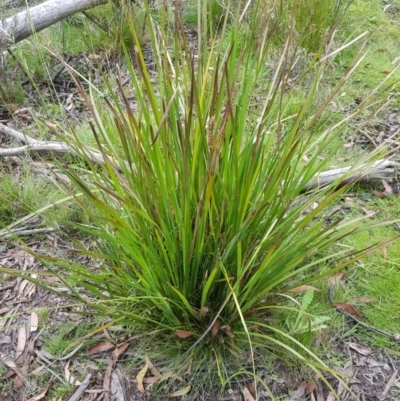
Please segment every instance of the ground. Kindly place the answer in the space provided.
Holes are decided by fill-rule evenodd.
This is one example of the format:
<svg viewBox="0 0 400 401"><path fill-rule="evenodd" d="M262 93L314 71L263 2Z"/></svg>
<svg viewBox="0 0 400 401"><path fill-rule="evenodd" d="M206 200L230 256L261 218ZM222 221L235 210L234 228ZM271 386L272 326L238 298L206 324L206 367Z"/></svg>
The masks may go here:
<svg viewBox="0 0 400 401"><path fill-rule="evenodd" d="M320 357L329 360L332 368L343 373L343 384L327 373L324 379L304 370L275 360L271 365L262 362L256 365L257 383L234 381L223 387L214 381L209 385L197 386L189 371L182 377L174 377L174 372L164 372L162 363L153 365L138 349L135 334L128 335L122 327L107 327L107 321L99 321L72 312L65 298L47 291L24 279L5 275L0 278L0 400L108 400L105 389L111 389L111 401L180 399L187 400L235 400L270 399L263 382L279 400L313 399L320 401L334 399L328 383L341 400L392 401L400 399L400 366L399 347L393 342L357 325L353 320L330 307L333 328L316 336L312 345L320 349ZM12 99L1 98L0 107L0 121L42 139L54 140L54 131L67 120L84 138L88 131L87 121L89 113L70 76L56 58L50 61L52 84L40 77L43 72L38 65L33 78L28 73L18 87L23 98L18 98L18 91L14 91ZM382 287L388 288L399 280L398 247L387 247L377 256L345 272L349 279L334 299L343 302L354 297L369 296L379 300L379 305L361 307L367 323L395 333L400 326L400 307L396 284L388 295ZM45 205L48 199L33 201L32 196L39 187L40 180L58 182L49 165L40 159L13 156L1 159L2 172L34 183L33 188L22 196L17 190L10 209L0 207L5 226ZM398 219L398 180L394 179L358 189L352 194L348 194L334 212L341 214L362 213L394 219ZM398 136L400 125L398 106L392 105L365 127L364 131L353 137L343 136L343 162L351 160L359 153L371 149L384 140L392 140L392 152L398 161ZM63 225L56 226L50 217L44 215L44 220L27 220L22 226L29 230L46 227L51 222L52 231L25 236L26 246L33 251L48 255L74 258L90 268L95 261L81 256L65 233ZM94 52L64 55L69 65L87 77L92 76L99 85L102 80L100 69L111 75L117 71L112 51L97 64L100 55ZM15 240L0 242L0 266L23 270L44 271L44 266ZM358 80L365 79L365 86L374 84L395 59L393 53L398 46L391 35L387 49L380 49L384 42L376 39L373 50L380 53L386 65L382 67L375 58L362 65ZM354 107L356 82L332 106L333 111L346 112ZM393 23L398 22L399 4L378 2ZM382 14L368 16L368 23L383 31ZM369 235L355 239L367 246L382 238ZM0 134L0 148L14 147L15 142ZM330 305L324 292L318 299L326 310ZM397 226L390 226L384 235L397 233ZM196 38L196 28L187 28L187 35ZM151 71L152 53L146 51L147 62ZM355 7L364 12L365 2L356 2ZM164 388L160 384L167 374L169 386ZM73 210L62 210L60 216L72 215ZM55 193L53 202L66 194ZM365 73L370 68L376 69L373 75ZM73 312L85 311L80 305ZM371 285L371 277L375 277L376 285ZM60 283L59 292L67 291ZM347 65L345 56L339 62ZM78 18L73 23L82 23Z"/></svg>
<svg viewBox="0 0 400 401"><path fill-rule="evenodd" d="M9 278L0 287L1 310L0 353L3 364L0 380L0 396L3 401L53 399L67 400L84 386L81 400L103 400L105 387L111 389L111 400L163 400L178 397L179 391L191 384L195 389L190 373L183 377L177 377L170 387L170 394L151 396L150 391L164 367L151 365L144 355L138 355L134 336L127 338L125 331L110 327L99 331L91 331L98 325L77 314L72 314L64 298L48 292L21 278ZM256 386L252 382L233 383L227 388L199 386L196 397L191 393L181 398L189 400L241 400L250 391L255 395L255 387L260 400L269 400L268 393L261 383L266 384L278 399L300 400L310 396L317 400L335 400L326 384L332 386L341 400L390 401L399 399L400 389L398 374L400 367L400 358L382 350L368 346L357 336L352 335L331 341L325 352L338 361L331 367L344 374L342 384L328 374L324 379L314 376L302 376L302 373L277 362L273 367L257 366L256 370L259 380ZM10 247L3 255L0 263L4 266L38 271L42 270L42 264L19 247ZM48 235L41 241L33 241L28 245L34 249L56 254L72 252L73 246L56 236ZM345 319L343 330L348 331L355 327L352 319ZM138 375L146 363L148 368L143 379ZM86 338L84 347L81 339ZM80 261L89 264L90 260Z"/></svg>

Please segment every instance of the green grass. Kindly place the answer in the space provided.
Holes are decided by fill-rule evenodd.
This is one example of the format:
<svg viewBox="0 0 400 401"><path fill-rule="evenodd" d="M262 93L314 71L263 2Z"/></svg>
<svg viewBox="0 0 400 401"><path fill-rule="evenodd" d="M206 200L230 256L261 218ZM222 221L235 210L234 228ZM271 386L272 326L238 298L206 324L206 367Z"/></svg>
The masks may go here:
<svg viewBox="0 0 400 401"><path fill-rule="evenodd" d="M87 218L75 204L67 200L68 192L63 186L57 183L55 174L49 169L47 172L43 164L40 168L38 172L32 171L32 166L29 161L25 161L24 163L14 169L11 165L6 169L0 170L0 228L3 229L12 224L32 214L38 214L43 221L40 226L49 227L54 227L57 233L61 227L66 228L64 221L74 221L77 223L88 223ZM54 163L53 159L50 163Z"/></svg>
<svg viewBox="0 0 400 401"><path fill-rule="evenodd" d="M57 264L70 270L65 282L79 301L78 283L99 300L91 304L100 315L107 315L142 332L156 332L172 346L161 351L176 358L189 349L194 340L177 340L175 333L184 331L196 339L209 330L213 315L225 327L215 339L208 337L194 350L206 362L213 358L222 380L226 379L223 371L233 356L239 358L253 346L271 353L272 344L293 348L289 357L308 364L311 370L324 366L315 355L307 354L315 332L321 331L328 317L312 304L313 294L306 292L299 301L304 310L310 309L311 317L296 310L297 304L289 305L277 299L279 293L299 284L323 277L361 257L340 246L331 250L331 246L354 230L351 221L326 228L320 213L343 194L333 186L309 195L301 195L301 185L327 166L330 157L335 157L337 150L332 144L340 130L329 131L329 125L344 122L325 111L330 99L325 101L316 92L326 67L310 54L303 57L314 63L309 70L308 87L289 85L286 76L277 74L273 82L264 69L270 45L264 40L260 56L242 42L242 26L253 29L252 24L234 22L228 27L228 18L213 42L200 36L198 70L185 63L189 56L176 38L173 57L158 56L159 82L151 81L143 64L138 72L132 66L130 71L139 104L138 111L123 110L110 85L109 92L113 105L111 113L93 103L97 140L100 151L115 157L103 170L89 164L91 180L83 180L78 172L70 168L66 172L94 209L89 209L76 198L97 228L80 227L98 239L98 251L95 255L103 261L95 277L83 267L64 260L57 260ZM149 15L147 22L154 51L167 36L155 37L155 23ZM287 311L283 324L263 320L276 308ZM297 49L288 48L279 61L294 66L291 52ZM129 28L139 50L141 44L133 17ZM270 95L257 103L253 101L262 90ZM161 18L160 33L164 32L166 18ZM208 27L208 15L204 14L203 26ZM235 341L229 341L229 332L234 333ZM306 331L308 321L312 328L311 334ZM359 107L366 111L369 106L365 103ZM320 206L309 211L315 201ZM81 147L78 132L74 138ZM126 48L126 61L129 67L129 56ZM119 96L123 101L124 93L120 89ZM317 153L328 156L320 160Z"/></svg>
<svg viewBox="0 0 400 401"><path fill-rule="evenodd" d="M400 247L397 242L388 247L384 254L378 252L357 265L349 271L349 284L350 289L347 295L353 298L364 296L373 297L377 302L359 305L359 309L363 313L365 322L380 329L394 334L399 332L400 322L400 297L398 291L400 283L400 268L399 263ZM394 229L381 229L364 233L361 235L353 237L354 246L362 247L379 241L391 235L398 235L398 231ZM361 328L357 329L364 340L376 346L385 346L399 351L400 348L387 338Z"/></svg>
<svg viewBox="0 0 400 401"><path fill-rule="evenodd" d="M371 90L390 72L399 64L397 43L400 30L400 17L398 11L394 16L387 12L383 12L383 7L382 3L368 0L355 0L350 6L337 35L342 40L355 37L363 32L369 32L370 38L368 44L368 51L363 61L350 79L344 95L340 100L343 107L350 106L354 106L355 100L363 97L363 94ZM338 54L333 63L332 78L339 75L341 70L347 66L355 56L355 49L351 47ZM399 81L400 77L400 73L398 70L393 76L389 82L394 83L393 92L399 91L400 87ZM400 2L396 1L391 4L393 8L400 6Z"/></svg>
<svg viewBox="0 0 400 401"><path fill-rule="evenodd" d="M310 273L302 272L287 284L275 289L291 295L292 300L271 294L266 307L279 306L278 312L264 315L264 323L291 336L287 337L276 331L274 338L293 351L266 344L271 332L265 329L259 339L251 329L259 323L257 312L251 317L251 305L262 311L264 306L246 290L240 291L234 283L249 280L248 286L257 294L274 292L267 286L258 286L257 279L246 276L245 259L264 240L260 233L272 232L274 241L265 243L265 252L278 245L296 219L286 226L284 209L272 200L278 193L269 192L270 214L262 214L257 224L237 229L239 210L246 211L245 202L240 200L251 176L240 162L250 156L244 151L251 143L244 134L235 146L242 152L236 159L227 139L237 126L251 136L263 112L257 106L264 103L282 53L282 43L278 37L286 29L287 15L265 35L269 40L268 54L261 55L263 28L269 17L265 11L257 13L259 19L243 25L239 33L229 18L225 31L218 2L210 2L206 16L210 34L216 37L206 43L226 56L234 38L236 47L226 59L226 68L212 60L210 71L206 67L207 57L199 61L199 73L194 77L195 91L179 45L172 37L173 15L152 10L149 14L165 36L172 66L161 56L158 60L165 70L162 80L155 84L131 69L132 81L139 100L138 110L131 114L119 108L124 96L114 97L105 86L98 89L110 98L117 110L110 112L94 91L92 100L96 108L96 138L87 122L73 129L76 141L84 145L99 146L104 152L116 154L119 162L131 156L143 171L123 170L126 175L120 176L112 162L103 170L90 165L85 167L85 179L81 179L82 166L73 159L71 175L78 187L86 193L88 200L76 199L83 209L73 219L67 214L48 216L48 223L71 220L73 229L81 229L80 223L85 217L99 225L96 229L86 226L80 234L97 236L102 266L96 279L82 267L58 261L61 266L72 268L69 285L73 288L86 276L85 289L104 302L92 304L101 314L110 313L118 320L155 333L150 342L142 341L143 352L158 360L165 341L169 346L163 351L169 360L184 353L207 328L212 316L201 312L210 308L214 316L225 299L231 297L220 319L235 332L237 343L230 343L229 336L221 332L214 341L207 335L193 360L201 367L208 366L211 371L200 380L199 373L192 373L206 387L215 381L210 365L217 368L220 378L232 377L225 369L231 362L233 367L252 347L258 351L256 364L271 364L274 358L280 358L307 376L313 372L311 367L305 368L302 358L308 358L307 348L331 366L344 364L343 356L331 349L335 341L357 333L368 344L399 350L393 343L360 327L356 328L330 305L326 296L327 276L314 284L322 292L291 294L287 289L309 279L310 274L326 274L340 263L321 261ZM367 30L371 32L364 59L310 130L315 140L334 122L340 122L347 112L356 110L362 100L394 70L400 32L399 17L384 13L380 2L354 0L336 34L332 51ZM311 16L318 29L299 36L310 2L304 2L296 22L295 46L300 43L299 58L289 84L273 93L276 101L269 111L268 131L276 135L279 129L301 134L312 114L349 67L360 48L359 44L345 48L330 60L320 76L299 80L321 44L321 32L333 24L319 12ZM346 268L346 281L335 290L335 300L345 302L360 296L374 297L378 301L359 306L366 322L381 329L396 332L399 326L400 299L399 242L388 246L386 259L378 252ZM121 23L110 22L108 34L79 14L47 31L54 47L63 54L90 52L115 56L122 50L116 32L132 30L138 35L125 35L122 46L126 48L126 65L130 63L128 53L136 39L138 45L156 40L143 13L138 12ZM0 220L8 223L58 198L61 194L42 181L36 181L27 174L23 187L4 174L1 184L4 202L0 204ZM300 147L300 153L326 169L352 164L366 153L359 145L342 147L354 139L356 121L340 128L324 147ZM359 250L397 236L396 229L379 227L337 241L320 254L325 255L352 249ZM31 43L21 44L16 53L34 79L47 79L48 64L54 60L44 51L35 58ZM384 199L364 197L362 188L354 187L368 210L382 209L373 221L399 219L398 195ZM201 187L207 193L206 178L210 171L212 141L219 143L218 165L200 222L203 234L193 240L195 216L200 207ZM185 157L186 146L178 147L179 128L183 133L192 132L195 140L189 135L190 150L201 155L196 161ZM197 2L192 2L183 11L184 23L198 28ZM389 94L399 90L400 74L397 70L385 85L393 84L388 91L382 91L376 100L382 103ZM54 335L46 346L57 354L71 341ZM302 172L309 165L299 156L294 169L280 170L294 183L293 171ZM222 124L225 110L232 103L250 112L245 114L234 109L234 117L228 117L228 128ZM357 202L344 217L346 222L364 215L361 206ZM304 205L294 203L300 220L312 202L311 198L299 196ZM102 24L107 24L108 6L92 12ZM58 105L49 110L45 104L43 116L51 120L58 118ZM189 125L190 93L195 93L193 125ZM272 216L282 218L281 232L274 232ZM359 114L360 120L369 119L372 127L376 118L365 110ZM195 333L187 339L180 339L172 333L177 330ZM300 131L296 131L296 119L288 117L303 113L308 117L300 121ZM293 251L291 245L282 249L276 264ZM174 168L189 180L185 184L174 179ZM218 266L210 255L217 255L223 262L220 273L213 273ZM145 138L156 133L161 125L159 138L153 145ZM276 175L275 186L281 177L277 171L266 169L264 177ZM258 69L254 90L245 84ZM237 244L229 228L245 234ZM275 157L275 147L263 148L268 159ZM318 85L312 100L306 98L316 80ZM235 84L230 99L225 79ZM257 211L257 197L250 196L253 211ZM39 138L48 134L38 121ZM238 66L242 50L246 50L245 62ZM192 167L187 176L182 160ZM339 202L336 198L326 207L327 211ZM310 264L322 258L318 254L310 259ZM289 158L289 145L281 151ZM241 165L243 177L233 168ZM325 192L314 199L320 204ZM171 265L180 269L176 278ZM241 185L233 193L235 179ZM41 194L36 200L32 193L33 189ZM205 127L215 130L207 137ZM215 236L209 243L205 232ZM257 64L258 57L263 57L264 65ZM216 84L221 95L211 91ZM249 347L248 334L255 335ZM179 203L189 194L186 205ZM100 194L104 184L109 192ZM202 296L193 296L200 287ZM226 157L231 157L229 164L223 164ZM293 198L288 193L287 207ZM309 323L312 331L303 331ZM293 236L291 244L300 240ZM245 96L252 94L251 103ZM395 98L391 107L398 106ZM113 290L117 297L108 296ZM392 6L400 7L398 0Z"/></svg>

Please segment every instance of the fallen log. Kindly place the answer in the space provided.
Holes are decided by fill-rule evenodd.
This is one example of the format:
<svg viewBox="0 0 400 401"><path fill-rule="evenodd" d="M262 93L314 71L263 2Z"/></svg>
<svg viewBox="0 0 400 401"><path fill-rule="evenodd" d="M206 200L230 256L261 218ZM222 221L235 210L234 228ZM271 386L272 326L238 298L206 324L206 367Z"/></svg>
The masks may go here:
<svg viewBox="0 0 400 401"><path fill-rule="evenodd" d="M18 140L19 141L27 145L19 147L4 149L0 149L0 157L24 155L24 154L33 152L40 153L45 153L68 154L81 157L81 153L72 148L71 146L64 142L58 141L45 141L37 140L24 134L5 125L0 123L0 133ZM85 155L92 163L104 165L105 161L102 154L88 149L84 149ZM111 156L109 160L114 160Z"/></svg>
<svg viewBox="0 0 400 401"><path fill-rule="evenodd" d="M338 180L341 185L357 181L368 182L372 180L379 180L393 177L400 164L391 160L383 159L375 162L371 165L362 165L357 168L358 171L353 174L348 174L353 167L351 166L322 172L318 174L307 183L302 191L306 191L317 188L324 187Z"/></svg>
<svg viewBox="0 0 400 401"><path fill-rule="evenodd" d="M0 22L0 50L5 50L11 46L25 39L34 33L42 30L76 13L101 5L108 3L110 0L49 0L20 12Z"/></svg>
<svg viewBox="0 0 400 401"><path fill-rule="evenodd" d="M308 182L301 190L306 191L324 187L334 182L340 185L357 181L368 182L374 180L379 180L393 177L400 166L400 164L388 159L383 159L377 161L370 165L365 164L358 166L354 173L351 173L353 166L344 167L319 173ZM79 152L65 142L57 141L45 141L37 140L26 135L5 125L0 123L0 133L18 140L26 145L20 147L4 149L0 149L0 157L23 155L27 153L44 153L69 154L75 156L82 157L82 150L87 158L93 163L104 165L105 160L102 154L88 149L82 149ZM115 163L115 158L111 156L106 155L107 159Z"/></svg>

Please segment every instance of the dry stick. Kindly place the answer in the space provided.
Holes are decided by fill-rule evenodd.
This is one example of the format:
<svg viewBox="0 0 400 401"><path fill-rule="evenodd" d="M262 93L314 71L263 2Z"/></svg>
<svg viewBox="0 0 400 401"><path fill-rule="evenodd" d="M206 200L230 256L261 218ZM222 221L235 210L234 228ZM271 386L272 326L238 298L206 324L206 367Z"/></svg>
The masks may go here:
<svg viewBox="0 0 400 401"><path fill-rule="evenodd" d="M325 186L339 179L340 179L340 184L350 183L356 181L363 181L380 180L392 176L400 165L399 163L387 159L383 159L377 161L371 165L359 165L359 172L345 176L353 167L346 167L323 172L318 174L314 177L304 186L303 190L305 191Z"/></svg>
<svg viewBox="0 0 400 401"><path fill-rule="evenodd" d="M0 123L0 132L6 135L14 138L27 145L21 147L6 149L0 149L0 157L21 155L32 151L41 153L46 152L50 152L66 154L71 154L75 156L81 156L77 151L64 142L56 141L45 141L37 140L28 136L5 125ZM103 156L100 153L85 149L85 156L94 163L104 165L105 163Z"/></svg>
<svg viewBox="0 0 400 401"><path fill-rule="evenodd" d="M47 1L22 11L0 22L0 49L6 49L15 44L31 36L34 32L38 32L76 13L108 3L109 0L47 0Z"/></svg>
<svg viewBox="0 0 400 401"><path fill-rule="evenodd" d="M231 296L231 293L230 293L217 313L205 331L196 341L184 354L185 355L187 354L197 346L205 337L210 331L213 327L218 318L224 309L229 300Z"/></svg>
<svg viewBox="0 0 400 401"><path fill-rule="evenodd" d="M334 308L339 312L340 312L354 321L358 324L369 330L377 333L398 342L400 341L400 334L387 332L368 324L360 320L353 315L348 312L344 309L337 307ZM334 303L332 299L332 292L333 288L334 287L330 286L327 292L328 299L330 303L334 306Z"/></svg>
<svg viewBox="0 0 400 401"><path fill-rule="evenodd" d="M49 228L43 228L24 230L14 230L4 231L0 232L0 240L3 239L8 239L13 237L14 236L21 236L33 234L42 233L46 233L55 231L55 229L51 227L47 227Z"/></svg>
<svg viewBox="0 0 400 401"><path fill-rule="evenodd" d="M85 391L89 384L92 376L92 374L88 374L82 383L75 392L73 396L68 400L71 401L76 401L80 400L81 397Z"/></svg>

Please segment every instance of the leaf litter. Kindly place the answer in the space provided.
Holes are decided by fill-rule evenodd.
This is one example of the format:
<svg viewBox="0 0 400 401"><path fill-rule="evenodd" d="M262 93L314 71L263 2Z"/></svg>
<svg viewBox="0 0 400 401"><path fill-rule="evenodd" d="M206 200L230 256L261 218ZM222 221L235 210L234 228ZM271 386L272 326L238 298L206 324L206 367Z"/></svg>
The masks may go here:
<svg viewBox="0 0 400 401"><path fill-rule="evenodd" d="M207 400L216 399L237 401L252 398L260 401L269 400L269 394L258 384L262 380L271 390L275 396L285 397L295 399L305 385L303 397L309 397L317 401L333 400L333 396L323 382L299 377L285 367L278 364L274 369L275 374L271 376L262 367L257 375L258 379L242 386L232 383L232 391L221 393L215 389L204 389L204 396L200 397L193 392L193 383L171 371L164 371L156 366L146 356L142 358L143 365L136 372L123 369L125 356L129 358L135 352L130 342L116 336L113 331L107 331L106 323L101 329L93 331L66 348L63 356L52 355L43 348L43 341L40 335L41 331L46 325L55 326L69 322L71 327L66 331L67 335L74 332L82 323L81 317L65 312L62 307L65 303L63 299L42 290L34 292L29 296L27 284L21 285L23 281L8 278L0 287L0 299L3 299L0 324L4 327L0 330L1 360L7 370L0 378L0 382L11 382L15 399L21 399L20 394L37 383L37 378L52 371L74 384L74 390L64 401L69 401L71 397L81 395L83 400L109 399L111 401L147 401L151 399L151 390L156 383L175 383L166 395L167 399ZM330 345L345 358L350 357L349 364L344 373L348 375L348 387L355 394L367 393L364 397L365 401L397 400L394 395L399 390L398 375L400 368L400 360L395 358L393 365L385 354L379 351L368 348L361 344L358 338L354 337ZM42 266L18 248L6 250L6 256L2 258L6 265L21 266L28 272L31 268L39 272ZM31 397L31 401L47 400L48 388L38 387ZM41 320L39 310L50 305L61 306L50 311L50 324ZM334 380L331 382L336 392L340 391L343 400L352 400L351 394ZM340 272L329 279L330 285L344 284L344 273ZM364 296L349 301L348 305L376 301L370 297ZM216 338L220 330L229 331L229 326L222 326L219 321L213 328ZM68 245L58 238L58 252L63 248L67 251ZM107 362L103 371L97 367L97 360ZM303 292L313 288L296 288L294 292ZM7 399L0 387L0 400ZM84 346L89 339L92 345ZM58 381L54 375L52 381ZM193 335L189 332L178 332L188 334Z"/></svg>

